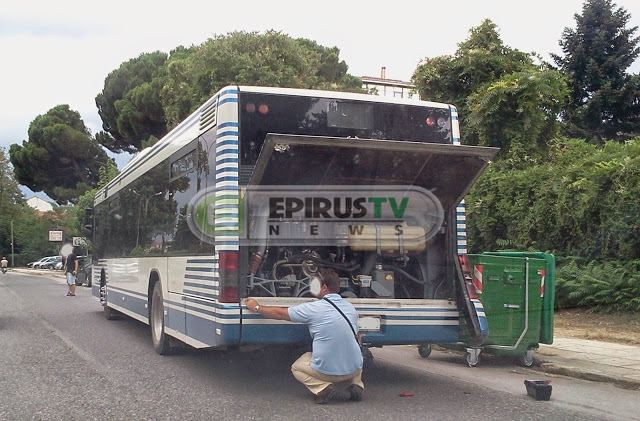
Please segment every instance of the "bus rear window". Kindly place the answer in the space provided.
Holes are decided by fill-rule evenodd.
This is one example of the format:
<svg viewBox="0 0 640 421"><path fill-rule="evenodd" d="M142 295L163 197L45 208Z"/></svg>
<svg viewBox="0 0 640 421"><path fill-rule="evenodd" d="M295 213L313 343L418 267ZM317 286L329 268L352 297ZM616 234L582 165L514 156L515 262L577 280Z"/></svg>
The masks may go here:
<svg viewBox="0 0 640 421"><path fill-rule="evenodd" d="M452 143L450 109L407 104L372 102L339 98L325 98L240 92L240 151L241 165L255 165L267 133L372 139L401 140L432 143Z"/></svg>
<svg viewBox="0 0 640 421"><path fill-rule="evenodd" d="M327 104L327 127L351 129L373 130L373 106L370 104L362 104L350 102L334 100L330 100Z"/></svg>

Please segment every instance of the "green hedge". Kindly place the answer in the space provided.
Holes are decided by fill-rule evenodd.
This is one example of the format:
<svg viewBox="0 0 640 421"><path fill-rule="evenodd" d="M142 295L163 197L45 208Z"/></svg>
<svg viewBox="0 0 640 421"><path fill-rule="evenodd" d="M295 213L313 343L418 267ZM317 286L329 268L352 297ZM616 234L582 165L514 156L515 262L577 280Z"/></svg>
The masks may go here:
<svg viewBox="0 0 640 421"><path fill-rule="evenodd" d="M499 161L490 166L466 198L469 243L471 252L509 248L524 250L543 250L562 256L579 256L587 260L612 260L628 262L640 259L640 137L626 143L608 142L603 147L587 144L581 139L556 139L552 141L546 161L511 166L510 160Z"/></svg>

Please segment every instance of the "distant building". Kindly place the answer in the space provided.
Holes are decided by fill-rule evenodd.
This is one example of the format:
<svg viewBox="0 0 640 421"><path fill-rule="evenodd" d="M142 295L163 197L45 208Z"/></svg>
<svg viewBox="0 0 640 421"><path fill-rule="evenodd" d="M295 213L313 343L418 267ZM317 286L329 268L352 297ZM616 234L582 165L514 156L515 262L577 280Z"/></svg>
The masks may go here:
<svg viewBox="0 0 640 421"><path fill-rule="evenodd" d="M409 82L405 82L400 80L388 79L386 77L386 67L382 67L380 77L364 76L361 77L363 84L363 88L368 90L375 89L380 96L400 98L419 99L418 93L413 92L415 86Z"/></svg>
<svg viewBox="0 0 640 421"><path fill-rule="evenodd" d="M38 197L35 197L35 196L30 198L26 201L29 206L33 208L37 211L41 213L45 213L53 210L53 206L48 202Z"/></svg>

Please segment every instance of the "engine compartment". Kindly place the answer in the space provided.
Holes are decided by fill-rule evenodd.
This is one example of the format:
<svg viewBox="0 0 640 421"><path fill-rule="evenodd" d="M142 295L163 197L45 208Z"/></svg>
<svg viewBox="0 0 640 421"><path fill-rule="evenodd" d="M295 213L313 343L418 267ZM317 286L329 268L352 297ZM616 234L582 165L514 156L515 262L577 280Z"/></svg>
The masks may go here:
<svg viewBox="0 0 640 421"><path fill-rule="evenodd" d="M289 297L313 297L310 288L311 282L321 269L330 268L335 270L341 281L341 295L346 298L380 298L403 299L450 298L452 289L445 265L444 251L435 241L428 251L418 253L410 251L399 253L354 250L345 246L321 247L274 246L251 252L248 265L247 288L250 296Z"/></svg>

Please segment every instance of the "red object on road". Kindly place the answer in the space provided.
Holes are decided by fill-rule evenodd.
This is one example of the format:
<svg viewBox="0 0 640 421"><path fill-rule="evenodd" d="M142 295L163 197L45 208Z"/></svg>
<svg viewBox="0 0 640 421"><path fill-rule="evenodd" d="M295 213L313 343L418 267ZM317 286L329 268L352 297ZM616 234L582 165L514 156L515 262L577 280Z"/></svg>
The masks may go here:
<svg viewBox="0 0 640 421"><path fill-rule="evenodd" d="M401 397L411 397L415 395L412 393L404 392L400 392L399 395Z"/></svg>

